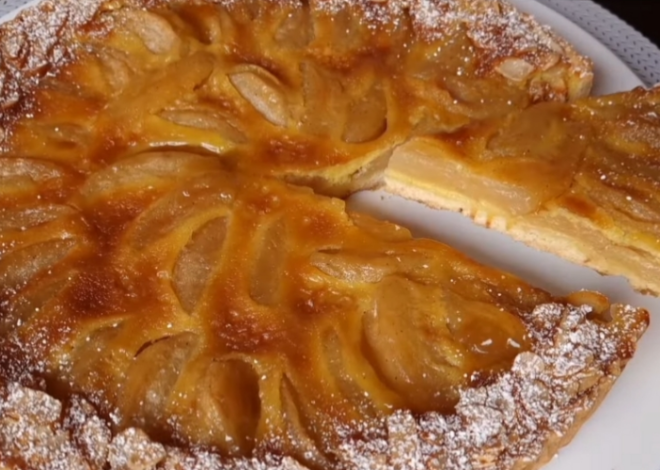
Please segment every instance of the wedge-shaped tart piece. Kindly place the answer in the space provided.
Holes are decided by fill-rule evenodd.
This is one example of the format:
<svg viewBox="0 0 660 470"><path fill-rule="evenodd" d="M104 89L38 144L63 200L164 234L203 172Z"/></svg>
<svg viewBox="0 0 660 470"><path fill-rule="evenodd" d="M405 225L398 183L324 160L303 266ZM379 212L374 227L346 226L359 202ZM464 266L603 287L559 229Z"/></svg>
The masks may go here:
<svg viewBox="0 0 660 470"><path fill-rule="evenodd" d="M571 104L544 103L503 118L475 124L453 134L414 138L398 149L386 172L386 186L391 191L436 207L461 211L483 224L508 233L532 246L555 253L572 261L590 266L604 273L626 276L636 289L658 295L660 288L660 87L648 90L640 89L608 96L583 99Z"/></svg>
<svg viewBox="0 0 660 470"><path fill-rule="evenodd" d="M344 203L276 180L225 172L216 158L186 153L153 151L124 158L74 185L72 194L38 192L31 205L14 205L26 179L44 174L37 160L0 159L0 171L19 175L3 181L0 274L2 295L0 341L0 377L25 384L44 384L49 392L69 403L73 396L83 396L110 425L97 430L101 440L127 453L137 428L158 442L210 449L222 457L229 468L244 468L250 458L272 463L283 456L313 469L356 468L400 461L426 468L464 469L463 462L501 462L501 469L545 461L571 437L604 396L631 356L648 322L648 312L610 303L599 294L579 293L561 300L512 276L478 264L440 242L413 238L405 228L344 211ZM11 433L39 422L55 434L74 432L73 417L4 412L0 429L0 454L30 468L49 451ZM35 395L10 386L3 406L12 409ZM57 436L37 441L63 446ZM175 459L178 454L162 452L157 460ZM74 438L73 448L88 453Z"/></svg>
<svg viewBox="0 0 660 470"><path fill-rule="evenodd" d="M130 153L156 147L192 147L220 155L228 168L265 173L308 185L325 194L343 195L375 184L394 147L412 133L446 132L460 128L473 120L499 116L538 101L564 101L588 94L592 81L591 64L561 38L500 0L278 1L187 2L93 1L82 6L72 1L51 2L4 27L0 33L0 125L4 125L5 146L17 155L61 159L92 169ZM34 119L11 125L28 108ZM48 71L48 77L35 88L34 83ZM42 22L51 34L42 33Z"/></svg>

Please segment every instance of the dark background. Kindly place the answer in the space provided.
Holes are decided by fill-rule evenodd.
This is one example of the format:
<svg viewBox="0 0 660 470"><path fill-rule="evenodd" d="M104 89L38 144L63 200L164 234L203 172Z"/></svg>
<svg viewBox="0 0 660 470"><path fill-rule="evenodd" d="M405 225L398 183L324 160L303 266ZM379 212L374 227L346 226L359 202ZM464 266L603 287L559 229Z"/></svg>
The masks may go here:
<svg viewBox="0 0 660 470"><path fill-rule="evenodd" d="M660 0L593 0L612 12L636 29L657 45L660 46ZM580 1L578 0L564 0L567 1Z"/></svg>

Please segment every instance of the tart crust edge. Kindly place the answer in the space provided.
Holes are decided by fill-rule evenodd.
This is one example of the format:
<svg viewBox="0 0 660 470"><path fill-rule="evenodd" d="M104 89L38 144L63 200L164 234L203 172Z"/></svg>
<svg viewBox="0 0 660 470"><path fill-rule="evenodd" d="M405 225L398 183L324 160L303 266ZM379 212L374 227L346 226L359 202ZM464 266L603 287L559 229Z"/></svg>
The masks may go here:
<svg viewBox="0 0 660 470"><path fill-rule="evenodd" d="M519 353L510 370L489 385L462 391L456 414L447 416L430 413L415 418L407 411L399 411L385 419L386 439L355 441L350 438L336 452L342 468L457 470L537 470L551 460L561 448L568 444L601 404L635 352L638 340L649 325L648 311L620 305L612 305L613 320L604 324L589 318L593 310L588 306L575 307L564 304L542 304L529 314L530 334L537 337L534 352ZM26 464L30 468L62 468L95 470L102 468L137 470L155 468L186 470L221 468L234 469L257 468L261 470L302 470L307 468L294 459L266 454L251 458L223 460L215 454L192 447L185 449L167 446L153 441L140 429L130 428L113 433L110 422L99 416L91 405L80 397L74 396L63 402L42 391L12 383L0 381L0 470Z"/></svg>

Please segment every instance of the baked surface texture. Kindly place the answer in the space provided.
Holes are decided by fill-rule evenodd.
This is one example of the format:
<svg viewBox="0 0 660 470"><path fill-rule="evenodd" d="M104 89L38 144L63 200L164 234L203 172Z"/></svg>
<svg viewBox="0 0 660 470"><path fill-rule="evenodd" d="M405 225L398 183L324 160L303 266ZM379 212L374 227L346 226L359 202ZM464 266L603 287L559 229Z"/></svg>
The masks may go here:
<svg viewBox="0 0 660 470"><path fill-rule="evenodd" d="M631 357L649 321L646 310L611 304L599 294L580 292L562 300L505 273L480 265L442 243L413 238L405 228L346 211L341 196L380 184L396 148L435 135L474 132L541 105L553 110L588 94L592 79L591 64L562 39L506 3L493 0L333 1L84 1L47 1L0 28L0 464L12 468L149 469L254 468L537 469L565 445L602 400Z"/></svg>

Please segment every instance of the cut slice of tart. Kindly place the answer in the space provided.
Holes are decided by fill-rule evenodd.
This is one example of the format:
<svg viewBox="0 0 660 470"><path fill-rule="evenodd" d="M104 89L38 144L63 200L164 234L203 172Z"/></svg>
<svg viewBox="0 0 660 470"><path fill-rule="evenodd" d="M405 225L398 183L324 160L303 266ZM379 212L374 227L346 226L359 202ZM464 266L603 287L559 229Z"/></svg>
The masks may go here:
<svg viewBox="0 0 660 470"><path fill-rule="evenodd" d="M5 181L0 193L3 210L1 280L0 376L17 383L38 385L70 406L78 395L108 424L101 436L110 447L142 430L156 442L215 452L229 468L243 468L251 458L271 463L284 456L312 469L330 469L402 461L425 468L463 469L461 462L498 462L499 468L518 468L524 462L540 464L557 451L594 410L634 352L637 341L648 325L648 312L610 303L601 295L582 292L561 300L508 274L475 263L462 254L436 241L412 238L404 228L345 211L343 202L271 179L225 172L218 159L180 152L148 152L123 159L93 174L64 195L36 188L31 203L14 204L25 183L20 177ZM35 450L33 441L11 436L31 420L65 436L75 431L72 417L15 413L3 413L0 448L16 465L34 468L49 447L61 445L61 438L43 438L48 445ZM38 160L24 161L18 170L13 159L4 157L0 167L26 177L46 178ZM5 409L24 405L27 399L49 400L42 395L19 390L15 384L6 389ZM158 453L161 464L179 454ZM88 452L73 439L75 452Z"/></svg>
<svg viewBox="0 0 660 470"><path fill-rule="evenodd" d="M461 211L478 222L505 232L530 245L609 274L624 275L637 290L660 294L660 174L658 169L660 153L660 88L640 89L609 96L582 99L570 104L549 103L539 104L499 119L476 123L455 133L436 136L416 137L397 149L385 174L385 184L388 190L435 207Z"/></svg>
<svg viewBox="0 0 660 470"><path fill-rule="evenodd" d="M340 196L375 184L394 147L413 133L454 131L475 119L499 116L539 101L564 101L587 95L592 83L591 63L555 34L501 0L416 1L269 1L245 0L228 2L94 1L81 6L76 2L62 0L48 3L3 27L0 33L0 100L5 148L18 155L62 160L90 172L124 155L150 148L187 147L219 155L229 169L265 173L312 187L322 193ZM28 111L34 119L11 124ZM45 22L48 34L35 26Z"/></svg>

